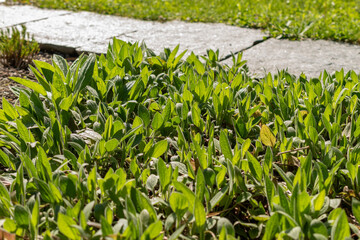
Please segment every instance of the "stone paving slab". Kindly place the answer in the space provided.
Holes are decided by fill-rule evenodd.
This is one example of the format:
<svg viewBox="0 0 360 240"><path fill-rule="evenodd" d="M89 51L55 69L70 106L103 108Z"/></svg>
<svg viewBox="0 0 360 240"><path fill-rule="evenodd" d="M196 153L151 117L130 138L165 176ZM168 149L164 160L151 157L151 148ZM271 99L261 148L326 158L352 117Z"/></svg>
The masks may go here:
<svg viewBox="0 0 360 240"><path fill-rule="evenodd" d="M41 21L33 22L26 24L28 31L34 35L35 39L41 43L72 47L81 52L86 51L101 53L106 52L108 44L113 37L132 42L145 40L147 46L157 52L162 51L164 47L174 48L179 43L181 51L187 49L197 54L205 54L207 49L219 49L221 54L226 55L251 46L256 41L261 40L266 36L262 31L258 30L240 28L223 24L190 23L175 21L164 23L138 20L114 16L103 15L87 12L81 12L63 16L57 16Z"/></svg>
<svg viewBox="0 0 360 240"><path fill-rule="evenodd" d="M164 47L173 48L180 43L180 51L186 49L193 51L197 54L205 54L207 49L219 49L222 57L234 52L244 51L243 59L247 60L250 72L262 77L267 72L275 73L279 70L286 69L296 75L303 73L311 77L317 77L325 69L331 73L342 68L346 71L353 70L360 73L360 46L321 40L316 41L310 40L296 41L269 39L256 45L254 43L263 40L266 36L262 31L242 28L220 24L190 23L175 21L164 23L138 20L86 12L73 12L58 10L39 9L31 6L10 6L0 5L0 28L26 22L28 30L42 46L67 53L77 52L89 52L104 53L109 43L113 37L132 42L144 40L146 44L156 52L162 51ZM223 63L231 64L230 58Z"/></svg>
<svg viewBox="0 0 360 240"><path fill-rule="evenodd" d="M70 13L69 11L57 10L40 9L35 7L29 6L12 6L0 5L0 28L4 28L13 26L14 25L20 24L33 21L36 21L49 18L50 17L62 15Z"/></svg>
<svg viewBox="0 0 360 240"><path fill-rule="evenodd" d="M323 70L327 70L330 73L341 70L342 67L345 71L353 70L360 74L360 46L322 40L315 40L294 41L284 40L270 39L245 51L243 55L243 58L248 61L248 64L250 71L263 75L267 72L277 73L277 70L287 69L291 73L297 75L304 73L308 76L313 77L319 77L319 75Z"/></svg>

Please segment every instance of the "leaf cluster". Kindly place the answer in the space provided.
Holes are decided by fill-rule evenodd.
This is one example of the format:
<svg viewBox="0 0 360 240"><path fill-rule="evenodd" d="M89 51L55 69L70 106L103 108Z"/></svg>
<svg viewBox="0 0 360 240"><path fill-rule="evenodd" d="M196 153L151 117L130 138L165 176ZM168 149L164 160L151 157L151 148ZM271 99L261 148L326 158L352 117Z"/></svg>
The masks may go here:
<svg viewBox="0 0 360 240"><path fill-rule="evenodd" d="M261 239L283 238L288 239L342 239L352 236L360 236L358 225L360 218L358 157L360 128L359 111L359 75L352 71L345 74L343 70L331 75L324 71L318 78L308 79L303 75L296 77L284 71L258 79L248 75L246 64L239 55L233 57L233 66L219 64L219 53L208 49L206 57L178 52L179 47L164 50L159 56L142 44L133 44L114 39L105 55L83 55L70 65L61 57L54 54L52 64L36 61L30 67L39 82L18 78L11 78L28 88L13 88L20 98L15 106L3 99L3 107L0 111L0 160L2 175L0 183L0 224L5 230L23 237L51 239L99 239L103 238L124 239Z"/></svg>

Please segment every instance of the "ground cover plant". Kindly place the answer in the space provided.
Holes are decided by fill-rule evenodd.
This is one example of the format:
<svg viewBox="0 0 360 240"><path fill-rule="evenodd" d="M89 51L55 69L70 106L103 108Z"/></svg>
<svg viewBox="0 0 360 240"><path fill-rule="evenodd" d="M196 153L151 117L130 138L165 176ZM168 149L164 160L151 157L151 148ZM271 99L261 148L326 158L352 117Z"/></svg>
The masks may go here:
<svg viewBox="0 0 360 240"><path fill-rule="evenodd" d="M222 22L234 25L241 26L266 29L272 37L281 37L293 39L309 38L322 39L329 39L356 43L360 44L360 0L290 0L286 1L282 0L217 0L213 1L207 0L194 1L190 0L104 0L97 1L89 0L67 0L63 1L53 0L18 0L18 2L27 3L31 3L41 7L52 8L61 8L73 10L85 10L143 19L163 21L177 19L189 21Z"/></svg>
<svg viewBox="0 0 360 240"><path fill-rule="evenodd" d="M15 27L4 29L0 29L0 63L6 66L10 66L18 68L26 68L33 58L40 50L38 43L34 39L27 31L25 26L23 24L20 31L17 27Z"/></svg>
<svg viewBox="0 0 360 240"><path fill-rule="evenodd" d="M0 113L0 227L19 236L32 239L190 239L344 239L348 237L359 237L360 203L359 198L360 174L358 170L360 124L358 99L360 95L359 75L353 71L331 75L325 71L319 78L309 79L304 76L295 77L283 71L260 79L250 77L240 55L233 57L233 66L219 65L219 53L209 50L206 57L199 58L193 54L178 53L178 48L156 55L144 45L132 44L114 39L106 55L82 55L69 66L62 57L54 55L52 64L36 61L30 67L38 81L34 82L16 77L11 79L29 88L12 88L19 98L17 105L9 104L5 98Z"/></svg>

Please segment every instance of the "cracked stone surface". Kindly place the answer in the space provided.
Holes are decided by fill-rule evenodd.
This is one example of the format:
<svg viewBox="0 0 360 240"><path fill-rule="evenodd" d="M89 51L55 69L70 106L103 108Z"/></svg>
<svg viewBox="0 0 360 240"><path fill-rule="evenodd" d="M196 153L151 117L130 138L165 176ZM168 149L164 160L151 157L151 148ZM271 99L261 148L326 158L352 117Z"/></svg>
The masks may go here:
<svg viewBox="0 0 360 240"><path fill-rule="evenodd" d="M59 10L55 10L41 9L31 6L10 6L0 5L0 28L3 28L12 26L18 24L26 23L27 22L34 21L64 14L69 13L68 11Z"/></svg>
<svg viewBox="0 0 360 240"><path fill-rule="evenodd" d="M36 40L42 43L71 47L79 51L102 53L106 52L109 41L114 37L130 42L143 41L152 49L158 53L165 47L173 48L180 43L180 50L188 49L197 54L205 54L207 49L219 49L221 55L226 55L252 45L254 41L261 40L266 36L262 31L258 30L240 28L221 24L190 23L175 21L165 23L145 21L107 15L103 15L87 12L81 12L63 16L55 16L43 21L33 22L26 24L28 31L34 35Z"/></svg>
<svg viewBox="0 0 360 240"><path fill-rule="evenodd" d="M343 68L345 72L352 70L356 72L360 72L360 46L322 40L314 40L294 41L270 39L245 51L243 55L243 58L248 61L250 72L254 72L261 76L263 76L265 72L277 73L278 69L288 69L289 72L296 75L303 73L307 76L314 77L318 77L323 70L327 70L330 74L340 70Z"/></svg>

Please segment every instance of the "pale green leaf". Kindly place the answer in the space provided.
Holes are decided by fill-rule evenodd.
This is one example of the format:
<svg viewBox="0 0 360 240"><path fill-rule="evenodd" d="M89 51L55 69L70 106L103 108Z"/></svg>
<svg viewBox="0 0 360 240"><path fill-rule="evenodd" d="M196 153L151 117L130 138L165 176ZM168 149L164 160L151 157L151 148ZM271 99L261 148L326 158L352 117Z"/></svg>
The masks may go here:
<svg viewBox="0 0 360 240"><path fill-rule="evenodd" d="M267 146L274 147L276 143L276 139L274 135L268 126L264 124L265 125L262 125L260 132L260 138L263 144Z"/></svg>

